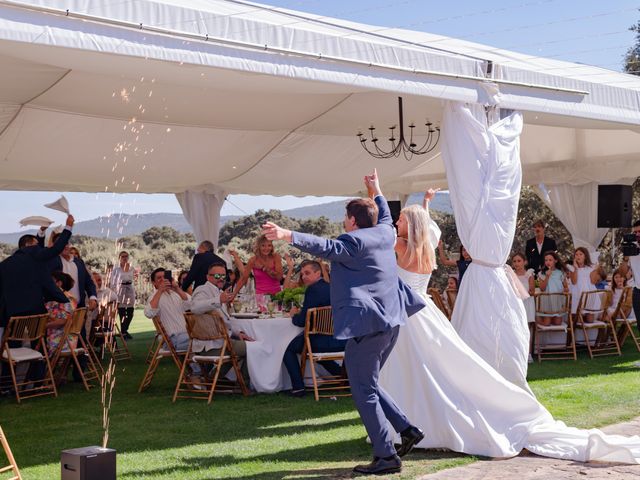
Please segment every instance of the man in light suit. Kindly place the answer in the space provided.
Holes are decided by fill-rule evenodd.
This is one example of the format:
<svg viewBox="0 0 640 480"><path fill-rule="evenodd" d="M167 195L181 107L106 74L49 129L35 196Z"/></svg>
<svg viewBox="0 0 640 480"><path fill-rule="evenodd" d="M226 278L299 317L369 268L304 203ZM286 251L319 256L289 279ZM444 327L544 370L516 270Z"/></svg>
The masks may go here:
<svg viewBox="0 0 640 480"><path fill-rule="evenodd" d="M400 458L411 450L424 436L423 432L412 425L390 396L378 384L379 372L396 343L400 326L404 324L407 317L422 309L425 305L398 277L394 249L395 233L388 205L380 190L376 170L373 174L365 177L365 185L373 199L358 199L350 201L346 208L344 224L346 233L333 240L287 230L269 222L263 226L263 233L271 240L284 240L303 251L331 261L331 302L333 310L335 339L348 339L345 350L345 361L353 398L373 446L374 460L369 464L356 466L353 472L365 474L382 474L400 472L402 464ZM401 434L402 446L396 451L393 442L393 432L389 429L388 422Z"/></svg>

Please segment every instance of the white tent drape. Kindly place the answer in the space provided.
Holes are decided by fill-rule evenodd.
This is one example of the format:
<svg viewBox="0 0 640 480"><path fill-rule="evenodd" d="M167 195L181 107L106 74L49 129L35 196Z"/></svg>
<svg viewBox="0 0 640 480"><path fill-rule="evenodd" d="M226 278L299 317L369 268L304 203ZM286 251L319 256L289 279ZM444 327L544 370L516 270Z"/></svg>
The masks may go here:
<svg viewBox="0 0 640 480"><path fill-rule="evenodd" d="M569 231L572 237L574 247L586 247L592 255L592 259L597 259L597 249L609 229L597 227L598 187L598 182L591 182L580 185L565 184L548 186L542 185L537 188L537 193ZM615 183L631 184L633 180L621 180Z"/></svg>
<svg viewBox="0 0 640 480"><path fill-rule="evenodd" d="M526 379L529 341L529 333L525 310L521 299L516 296L504 269L514 238L522 175L519 154L519 137L523 126L522 114L515 112L489 127L483 106L449 102L445 108L443 123L442 153L459 237L473 259L462 280L451 322L464 341L486 361L508 380L530 392Z"/></svg>
<svg viewBox="0 0 640 480"><path fill-rule="evenodd" d="M185 217L194 230L197 243L206 240L213 242L215 248L217 248L220 225L220 212L227 194L224 190L214 186L208 186L205 191L186 191L175 195L183 211Z"/></svg>

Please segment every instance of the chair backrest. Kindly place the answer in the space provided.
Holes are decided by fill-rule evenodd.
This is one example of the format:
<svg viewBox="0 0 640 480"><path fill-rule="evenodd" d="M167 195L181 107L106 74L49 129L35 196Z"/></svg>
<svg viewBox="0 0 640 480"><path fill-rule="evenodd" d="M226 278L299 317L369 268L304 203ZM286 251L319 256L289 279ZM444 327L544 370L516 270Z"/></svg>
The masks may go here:
<svg viewBox="0 0 640 480"><path fill-rule="evenodd" d="M457 297L457 293L459 293L455 290L445 290L445 291L451 312L454 308Z"/></svg>
<svg viewBox="0 0 640 480"><path fill-rule="evenodd" d="M117 302L112 301L98 307L100 308L100 312L96 320L97 327L101 329L105 329L110 331L113 330L116 319L117 311Z"/></svg>
<svg viewBox="0 0 640 480"><path fill-rule="evenodd" d="M611 303L612 293L610 290L594 290L590 291L582 292L575 316L578 318L582 315L587 314L591 314L598 318L602 317Z"/></svg>
<svg viewBox="0 0 640 480"><path fill-rule="evenodd" d="M328 335L333 335L334 333L332 310L332 306L327 306L325 307L320 307L310 308L307 310L307 314L305 322L305 335L313 334Z"/></svg>
<svg viewBox="0 0 640 480"><path fill-rule="evenodd" d="M175 360L179 359L179 354L171 342L168 335L161 322L159 316L155 316L152 320L157 333L161 336L162 344L166 346L170 351Z"/></svg>
<svg viewBox="0 0 640 480"><path fill-rule="evenodd" d="M68 334L75 335L80 335L85 323L86 316L87 312L87 307L81 307L73 311L72 319L70 327Z"/></svg>
<svg viewBox="0 0 640 480"><path fill-rule="evenodd" d="M437 288L431 287L433 288L428 288L427 292L431 297L433 301L437 308L441 310L445 314L448 318L450 315L449 311L443 300L442 296Z"/></svg>
<svg viewBox="0 0 640 480"><path fill-rule="evenodd" d="M571 311L571 294L562 292L554 293L549 293L543 292L535 294L535 307L536 315L542 315L563 317L568 318Z"/></svg>
<svg viewBox="0 0 640 480"><path fill-rule="evenodd" d="M6 341L31 341L39 339L44 335L49 317L47 313L37 315L10 317L4 337Z"/></svg>
<svg viewBox="0 0 640 480"><path fill-rule="evenodd" d="M228 336L227 328L220 312L213 310L213 311L201 314L196 314L189 312L184 313L188 333L191 339L206 341L215 340L226 340Z"/></svg>
<svg viewBox="0 0 640 480"><path fill-rule="evenodd" d="M624 287L619 299L616 305L610 305L615 308L611 317L613 320L620 319L627 319L632 309L632 293L633 287L627 286L629 287Z"/></svg>

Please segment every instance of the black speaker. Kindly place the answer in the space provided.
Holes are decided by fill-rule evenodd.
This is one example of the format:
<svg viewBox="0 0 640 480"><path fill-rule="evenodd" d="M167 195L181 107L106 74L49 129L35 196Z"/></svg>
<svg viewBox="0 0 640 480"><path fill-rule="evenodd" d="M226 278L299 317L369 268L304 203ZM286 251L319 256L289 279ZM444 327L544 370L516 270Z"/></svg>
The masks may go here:
<svg viewBox="0 0 640 480"><path fill-rule="evenodd" d="M116 480L116 450L94 446L90 447L63 450L61 454L61 480Z"/></svg>
<svg viewBox="0 0 640 480"><path fill-rule="evenodd" d="M598 185L598 201L597 224L598 228L626 228L631 227L632 219L632 187L628 185Z"/></svg>
<svg viewBox="0 0 640 480"><path fill-rule="evenodd" d="M396 226L397 221L399 217L401 209L401 201L397 200L389 200L388 203L392 217L393 225Z"/></svg>

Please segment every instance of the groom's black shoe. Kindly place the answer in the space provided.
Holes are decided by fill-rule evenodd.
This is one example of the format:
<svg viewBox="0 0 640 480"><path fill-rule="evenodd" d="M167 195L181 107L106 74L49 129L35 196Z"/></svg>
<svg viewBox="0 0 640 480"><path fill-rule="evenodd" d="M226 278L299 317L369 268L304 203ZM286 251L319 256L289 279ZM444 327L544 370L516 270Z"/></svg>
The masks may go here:
<svg viewBox="0 0 640 480"><path fill-rule="evenodd" d="M409 453L417 443L419 443L425 436L424 432L418 428L414 426L410 426L401 432L401 446L397 450L397 456L402 457Z"/></svg>
<svg viewBox="0 0 640 480"><path fill-rule="evenodd" d="M396 455L391 455L393 456L383 458L375 457L371 463L364 465L358 465L353 469L354 473L370 475L381 475L401 472L402 467L402 463L400 458Z"/></svg>

